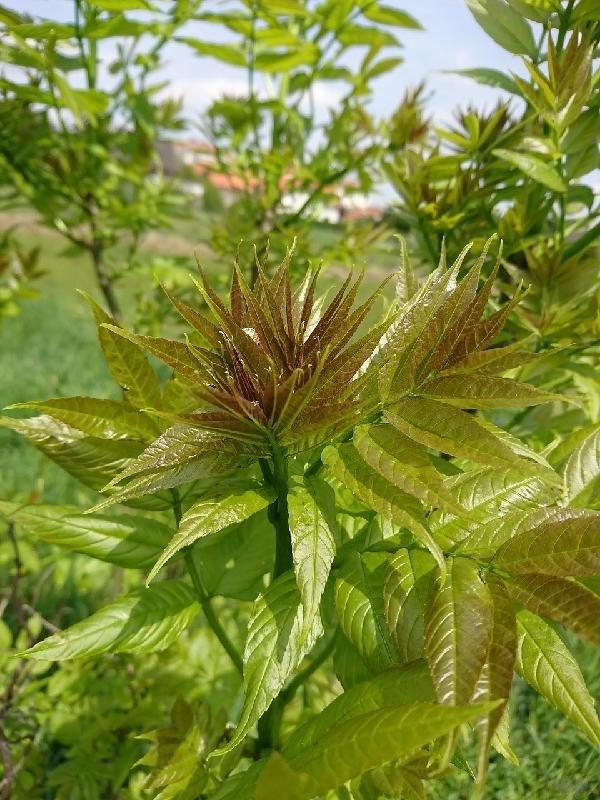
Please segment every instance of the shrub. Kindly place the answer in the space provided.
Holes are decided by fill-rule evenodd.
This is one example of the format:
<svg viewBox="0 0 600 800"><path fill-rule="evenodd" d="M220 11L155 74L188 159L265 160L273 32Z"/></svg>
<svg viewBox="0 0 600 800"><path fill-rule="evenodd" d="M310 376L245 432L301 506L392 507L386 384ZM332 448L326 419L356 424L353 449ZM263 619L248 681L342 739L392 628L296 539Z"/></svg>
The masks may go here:
<svg viewBox="0 0 600 800"><path fill-rule="evenodd" d="M598 746L600 725L590 693L556 623L597 644L600 640L600 601L594 587L600 572L599 429L584 432L544 456L478 412L578 401L505 375L546 357L515 342L494 346L521 293L486 314L499 263L478 287L488 247L458 281L468 247L448 269L444 259L423 283L414 275L404 249L393 305L370 324L387 281L357 306L361 278L347 277L327 305L316 298L317 268L293 291L289 278L290 253L270 278L258 262L258 282L251 288L236 265L226 304L203 277L197 287L212 317L177 299L172 302L191 329L186 342L138 335L117 325L94 304L100 341L109 368L124 392L120 401L75 397L25 404L40 413L35 418L3 419L83 483L107 495L86 515L74 508L1 504L2 513L46 542L131 570L149 570L145 588L136 588L80 622L41 641L22 655L26 659L60 661L111 653L152 654L178 642L201 611L242 684L243 703L206 696L199 706L178 700L169 728L148 734L154 745L141 762L150 772L146 788L162 798L311 798L339 788L339 797L420 796L426 782L462 763L459 730L470 724L477 739L476 790L482 793L491 748L510 758L508 702L515 670ZM144 353L169 365L171 376L161 385Z"/></svg>

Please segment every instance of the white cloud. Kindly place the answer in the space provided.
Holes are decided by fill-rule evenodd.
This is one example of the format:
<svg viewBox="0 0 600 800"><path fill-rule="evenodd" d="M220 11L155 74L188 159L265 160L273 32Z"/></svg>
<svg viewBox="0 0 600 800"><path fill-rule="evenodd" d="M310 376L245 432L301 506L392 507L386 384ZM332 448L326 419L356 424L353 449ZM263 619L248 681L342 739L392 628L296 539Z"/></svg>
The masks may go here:
<svg viewBox="0 0 600 800"><path fill-rule="evenodd" d="M247 97L247 84L243 79L210 77L212 78L179 78L172 81L162 92L163 97L174 97L183 99L184 107L189 111L203 110L213 101L222 96Z"/></svg>

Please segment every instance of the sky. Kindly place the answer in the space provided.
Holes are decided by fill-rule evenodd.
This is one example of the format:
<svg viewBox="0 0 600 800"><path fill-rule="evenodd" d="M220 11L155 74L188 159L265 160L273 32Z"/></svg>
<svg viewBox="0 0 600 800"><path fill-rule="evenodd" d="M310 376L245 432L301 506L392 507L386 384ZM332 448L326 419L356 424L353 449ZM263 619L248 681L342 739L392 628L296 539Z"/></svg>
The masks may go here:
<svg viewBox="0 0 600 800"><path fill-rule="evenodd" d="M519 70L519 58L501 50L479 27L469 12L464 0L387 0L387 4L409 12L422 23L424 31L397 29L396 34L404 46L401 53L405 61L392 72L376 80L370 107L376 116L388 115L402 97L406 88L426 79L429 95L429 111L437 122L450 121L454 108L472 102L477 106L491 107L501 93L445 71L483 66L503 70ZM168 92L183 97L188 119L198 121L203 110L216 97L224 93L240 95L244 93L246 82L240 71L204 58L200 59L181 45L170 45L165 50L166 62L162 77L169 82ZM73 0L3 0L4 5L17 11L59 20L71 19ZM339 100L342 87L328 81L317 87L315 98L318 111L323 114ZM189 33L218 39L214 26L201 27L201 23L194 23L197 28ZM207 3L208 8L219 4Z"/></svg>

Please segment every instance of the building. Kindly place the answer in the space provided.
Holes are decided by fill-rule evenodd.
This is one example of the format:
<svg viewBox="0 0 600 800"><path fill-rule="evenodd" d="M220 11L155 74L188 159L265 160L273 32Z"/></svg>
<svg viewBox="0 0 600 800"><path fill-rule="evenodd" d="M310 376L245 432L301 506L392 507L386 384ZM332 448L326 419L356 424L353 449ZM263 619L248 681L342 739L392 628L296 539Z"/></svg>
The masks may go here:
<svg viewBox="0 0 600 800"><path fill-rule="evenodd" d="M188 139L158 142L158 150L166 175L180 179L182 188L192 196L201 197L204 191L205 182L209 182L218 190L225 205L230 205L245 193L258 191L261 183L255 176L228 172L225 165L218 162L214 145L198 140ZM383 213L382 209L374 206L371 199L360 191L359 185L351 179L345 179L334 185L326 186L312 205L312 214L317 221L335 224L343 221L381 220ZM282 213L295 214L302 210L311 196L311 192L305 186L303 182L296 179L291 169L280 181L281 200L280 205Z"/></svg>

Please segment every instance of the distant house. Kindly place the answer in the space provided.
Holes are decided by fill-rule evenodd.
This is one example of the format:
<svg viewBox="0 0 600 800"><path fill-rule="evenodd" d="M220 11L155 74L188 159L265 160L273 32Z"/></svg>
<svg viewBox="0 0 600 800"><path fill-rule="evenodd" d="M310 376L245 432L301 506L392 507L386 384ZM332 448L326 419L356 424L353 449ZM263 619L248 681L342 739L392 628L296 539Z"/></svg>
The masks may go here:
<svg viewBox="0 0 600 800"><path fill-rule="evenodd" d="M214 147L210 143L190 139L158 142L158 150L165 173L180 180L182 188L191 195L199 197L203 196L205 181L209 182L218 190L225 205L230 205L243 194L259 190L259 180L251 175L245 176L228 172L217 160ZM334 185L326 186L312 204L313 217L318 221L336 224L343 220L354 221L382 219L383 210L373 205L368 196L360 192L358 184L349 178ZM291 169L280 181L281 199L280 207L283 213L294 214L301 210L310 198L311 193L295 176Z"/></svg>

